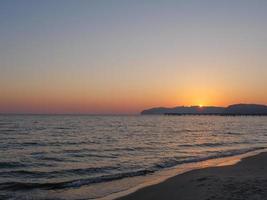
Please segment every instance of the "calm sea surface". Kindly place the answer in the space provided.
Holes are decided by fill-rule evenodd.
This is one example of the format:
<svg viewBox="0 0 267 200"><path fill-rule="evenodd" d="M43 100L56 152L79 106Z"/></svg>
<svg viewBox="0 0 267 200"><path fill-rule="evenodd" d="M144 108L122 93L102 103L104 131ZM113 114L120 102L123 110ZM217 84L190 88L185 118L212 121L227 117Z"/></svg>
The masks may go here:
<svg viewBox="0 0 267 200"><path fill-rule="evenodd" d="M107 195L112 192L128 189L125 185L115 184L117 180L133 179L158 172L165 169L187 163L197 162L213 158L242 154L267 147L267 117L232 117L210 116L76 116L64 115L60 116L46 115L41 116L35 115L0 115L0 199L91 199Z"/></svg>

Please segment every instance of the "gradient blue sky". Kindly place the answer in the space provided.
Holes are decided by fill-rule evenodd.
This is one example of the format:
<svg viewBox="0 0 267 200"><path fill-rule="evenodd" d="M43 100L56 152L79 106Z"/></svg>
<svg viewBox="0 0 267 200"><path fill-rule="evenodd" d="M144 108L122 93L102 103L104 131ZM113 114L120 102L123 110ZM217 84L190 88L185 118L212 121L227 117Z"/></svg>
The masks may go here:
<svg viewBox="0 0 267 200"><path fill-rule="evenodd" d="M155 106L167 106L200 104L207 105L224 105L241 102L248 103L267 103L266 83L267 73L267 1L261 0L216 0L152 1L102 0L89 1L47 0L43 1L37 0L1 0L0 8L0 112L17 113L136 113L145 108Z"/></svg>

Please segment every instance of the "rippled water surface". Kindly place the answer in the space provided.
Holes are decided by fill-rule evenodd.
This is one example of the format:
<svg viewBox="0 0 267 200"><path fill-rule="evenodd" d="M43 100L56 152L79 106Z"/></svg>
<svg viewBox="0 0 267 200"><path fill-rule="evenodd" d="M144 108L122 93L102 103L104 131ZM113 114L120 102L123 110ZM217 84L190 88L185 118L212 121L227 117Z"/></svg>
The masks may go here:
<svg viewBox="0 0 267 200"><path fill-rule="evenodd" d="M21 115L1 115L0 120L0 199L86 199L98 197L109 194L103 187L101 192L97 191L99 186L126 178L132 178L154 173L166 168L185 163L197 162L203 160L240 154L266 147L267 141L267 117L232 117L210 116L83 116ZM72 194L89 186L96 189L84 194L81 198L76 195L63 195Z"/></svg>

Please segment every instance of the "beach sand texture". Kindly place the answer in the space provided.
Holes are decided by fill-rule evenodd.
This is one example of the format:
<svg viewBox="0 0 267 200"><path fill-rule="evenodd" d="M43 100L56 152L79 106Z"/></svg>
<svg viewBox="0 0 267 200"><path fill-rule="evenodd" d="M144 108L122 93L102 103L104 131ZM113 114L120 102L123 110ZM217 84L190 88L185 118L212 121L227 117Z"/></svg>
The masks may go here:
<svg viewBox="0 0 267 200"><path fill-rule="evenodd" d="M209 168L196 170L178 175L156 185L146 187L124 197L118 198L118 200L267 200L267 151L258 155L245 158L240 162L235 165Z"/></svg>

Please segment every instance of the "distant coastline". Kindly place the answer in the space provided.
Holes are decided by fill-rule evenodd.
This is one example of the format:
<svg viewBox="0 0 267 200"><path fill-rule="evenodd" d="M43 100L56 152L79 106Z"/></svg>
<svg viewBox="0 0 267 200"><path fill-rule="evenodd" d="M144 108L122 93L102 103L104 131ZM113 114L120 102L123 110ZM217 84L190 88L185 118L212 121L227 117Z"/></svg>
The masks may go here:
<svg viewBox="0 0 267 200"><path fill-rule="evenodd" d="M143 115L210 115L229 116L243 116L241 115L247 116L245 115L252 116L267 116L267 107L266 105L254 104L234 104L226 107L208 106L201 107L199 106L180 106L172 108L158 107L145 110L144 110L140 113Z"/></svg>

